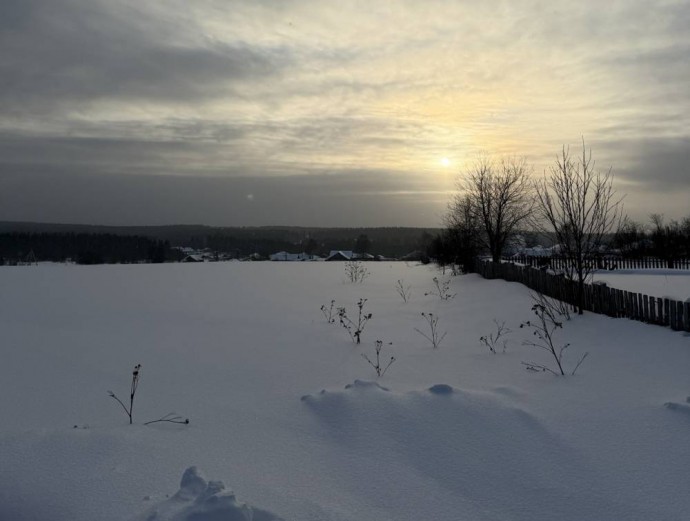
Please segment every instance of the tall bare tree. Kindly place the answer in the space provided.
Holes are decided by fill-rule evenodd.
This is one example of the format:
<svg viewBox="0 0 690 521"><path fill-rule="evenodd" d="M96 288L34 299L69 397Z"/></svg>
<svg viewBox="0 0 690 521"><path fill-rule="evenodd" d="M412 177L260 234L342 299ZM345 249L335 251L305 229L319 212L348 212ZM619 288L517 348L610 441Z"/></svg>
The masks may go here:
<svg viewBox="0 0 690 521"><path fill-rule="evenodd" d="M499 262L505 248L509 241L533 213L534 200L530 175L530 170L524 158L505 158L498 162L483 157L478 159L460 181L461 192L451 206L451 215L454 208L472 212L473 221L478 222L481 232L478 237L481 246L489 252L494 262Z"/></svg>
<svg viewBox="0 0 690 521"><path fill-rule="evenodd" d="M570 154L569 147L563 147L561 155L557 157L556 162L536 185L537 201L537 214L541 217L540 224L543 229L554 234L562 254L569 259L567 273L570 279L577 281L577 306L579 315L583 313L584 305L584 286L596 266L595 259L600 253L608 235L616 230L621 222L622 212L622 199L617 196L613 186L613 176L610 169L604 173L595 169L595 163L583 140L581 157L574 159Z"/></svg>

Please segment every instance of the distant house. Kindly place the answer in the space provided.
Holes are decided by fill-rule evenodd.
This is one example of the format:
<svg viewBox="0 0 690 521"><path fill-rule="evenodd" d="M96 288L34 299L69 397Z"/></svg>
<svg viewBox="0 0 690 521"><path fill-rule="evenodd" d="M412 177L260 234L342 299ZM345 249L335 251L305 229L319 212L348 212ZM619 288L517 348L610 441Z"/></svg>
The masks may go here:
<svg viewBox="0 0 690 521"><path fill-rule="evenodd" d="M187 256L183 258L181 262L204 262L204 259L202 255L194 254L190 255L187 255Z"/></svg>
<svg viewBox="0 0 690 521"><path fill-rule="evenodd" d="M293 262L302 261L310 261L321 260L318 256L305 253L300 253L294 254L283 251L270 255L269 258L272 261L289 261Z"/></svg>
<svg viewBox="0 0 690 521"><path fill-rule="evenodd" d="M332 250L326 258L325 261L347 261L352 260L354 254L352 251Z"/></svg>
<svg viewBox="0 0 690 521"><path fill-rule="evenodd" d="M354 253L353 251L345 250L332 250L326 258L325 261L347 261L354 260L369 261L373 261L378 260L376 256L368 253Z"/></svg>

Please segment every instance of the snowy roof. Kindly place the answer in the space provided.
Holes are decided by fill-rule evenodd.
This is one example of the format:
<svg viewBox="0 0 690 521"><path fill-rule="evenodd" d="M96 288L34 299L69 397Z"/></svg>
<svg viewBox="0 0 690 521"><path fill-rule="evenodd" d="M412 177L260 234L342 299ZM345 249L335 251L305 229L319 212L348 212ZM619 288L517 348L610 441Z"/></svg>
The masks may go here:
<svg viewBox="0 0 690 521"><path fill-rule="evenodd" d="M327 261L332 260L348 260L352 259L354 255L352 251L332 250L329 254L325 260Z"/></svg>

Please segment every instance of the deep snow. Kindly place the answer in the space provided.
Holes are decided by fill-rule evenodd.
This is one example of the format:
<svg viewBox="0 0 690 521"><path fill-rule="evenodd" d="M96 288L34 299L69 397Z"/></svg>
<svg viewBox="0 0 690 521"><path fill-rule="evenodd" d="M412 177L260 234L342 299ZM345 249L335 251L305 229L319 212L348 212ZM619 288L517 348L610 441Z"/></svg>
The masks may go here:
<svg viewBox="0 0 690 521"><path fill-rule="evenodd" d="M108 520L211 521L229 519L324 521L449 520L683 520L690 511L690 412L690 337L660 327L589 314L567 321L557 337L571 343L565 364L572 364L585 350L591 353L574 378L525 371L520 361L550 362L545 353L520 344L529 334L518 323L531 318L529 291L521 285L466 276L452 279L453 301L425 295L438 273L430 267L390 263L368 264L371 275L361 286L345 283L343 265L335 263L220 263L195 265L55 266L0 268L0 322L3 362L0 366L0 520ZM373 314L357 347L338 324L327 324L318 308L334 299L353 316L357 299L367 297L366 309ZM507 353L494 355L479 345L479 337L492 331L494 317L512 328ZM132 426L107 391L128 397L131 368L143 364ZM448 337L435 351L414 329L426 327L420 312L434 312ZM397 360L380 379L360 354L373 355L376 338L385 342L382 356ZM142 424L172 411L191 419L190 425ZM412 298L406 305L393 288L399 278L412 287ZM194 466L223 483L204 480Z"/></svg>
<svg viewBox="0 0 690 521"><path fill-rule="evenodd" d="M669 298L682 301L690 298L690 272L686 270L652 269L646 270L626 270L598 271L593 274L593 280L606 282L610 287L645 294L659 298Z"/></svg>

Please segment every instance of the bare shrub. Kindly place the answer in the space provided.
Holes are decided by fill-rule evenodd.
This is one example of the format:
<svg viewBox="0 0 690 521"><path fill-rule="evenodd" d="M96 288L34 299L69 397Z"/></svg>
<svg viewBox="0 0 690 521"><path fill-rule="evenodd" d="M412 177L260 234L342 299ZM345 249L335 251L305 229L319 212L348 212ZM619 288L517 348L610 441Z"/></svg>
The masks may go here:
<svg viewBox="0 0 690 521"><path fill-rule="evenodd" d="M348 315L345 307L338 308L338 315L340 323L346 330L355 344L360 344L361 339L361 335L366 324L372 318L373 314L364 312L364 306L368 299L361 299L361 297L357 303L358 313L356 321L353 321Z"/></svg>
<svg viewBox="0 0 690 521"><path fill-rule="evenodd" d="M383 366L380 359L380 355L383 347L383 343L380 339L375 342L375 362L370 359L366 354L362 353L361 355L374 369L378 377L383 376L388 369L395 361L395 357L391 356L387 364ZM388 345L392 345L392 343L388 343Z"/></svg>
<svg viewBox="0 0 690 521"><path fill-rule="evenodd" d="M571 305L566 302L560 300L552 297L550 297L538 292L532 292L530 295L534 303L542 305L553 311L554 316L557 315L568 321L571 319L570 309Z"/></svg>
<svg viewBox="0 0 690 521"><path fill-rule="evenodd" d="M429 292L425 293L425 296L432 295L438 296L442 300L449 300L454 298L456 294L450 292L450 281L449 279L441 281L438 277L434 277L433 280L435 288Z"/></svg>
<svg viewBox="0 0 690 521"><path fill-rule="evenodd" d="M439 317L431 313L426 313L422 312L421 314L427 323L429 332L427 333L417 328L414 329L417 332L429 341L434 349L438 348L441 343L446 336L447 332L440 333L438 326Z"/></svg>
<svg viewBox="0 0 690 521"><path fill-rule="evenodd" d="M405 303L407 303L411 296L411 290L410 286L405 286L403 281L399 279L396 283L395 288L398 293Z"/></svg>
<svg viewBox="0 0 690 521"><path fill-rule="evenodd" d="M507 340L501 338L512 332L510 329L505 326L505 322L500 322L496 319L492 320L496 326L496 332L480 337L480 343L488 348L492 354L496 354L500 346L503 353L505 353L507 348Z"/></svg>
<svg viewBox="0 0 690 521"><path fill-rule="evenodd" d="M570 346L569 342L559 347L555 344L554 336L555 332L563 327L561 321L557 320L555 313L552 309L540 303L537 303L532 306L532 310L537 318L536 322L528 321L521 324L520 328L526 327L532 330L534 340L530 340L523 342L523 344L545 350L553 356L557 366L557 371L548 366L531 362L521 362L529 370L536 371L549 372L555 375L560 375L565 376L566 373L563 366L563 357L565 350ZM589 353L587 351L580 359L570 374L574 375Z"/></svg>
<svg viewBox="0 0 690 521"><path fill-rule="evenodd" d="M331 324L335 322L336 312L335 307L335 300L330 300L330 306L322 305L320 309L325 318L327 323Z"/></svg>
<svg viewBox="0 0 690 521"><path fill-rule="evenodd" d="M359 261L353 260L345 262L345 266L346 276L347 281L351 283L357 283L361 284L367 279L370 273L363 263Z"/></svg>
<svg viewBox="0 0 690 521"><path fill-rule="evenodd" d="M126 406L112 391L108 391L109 396L118 402L129 418L129 424L133 424L133 405L140 378L141 364L137 364L134 368L131 381L129 407ZM156 420L145 422L144 425L148 425L153 423L164 422L182 424L189 424L189 419L184 419L175 413L168 413L168 414Z"/></svg>
<svg viewBox="0 0 690 521"><path fill-rule="evenodd" d="M129 407L125 406L125 405L112 391L108 391L109 396L117 401L122 407L125 412L128 416L130 426L133 422L133 405L137 388L139 383L141 364L137 364L134 368L132 375L131 385L130 390L130 394Z"/></svg>

